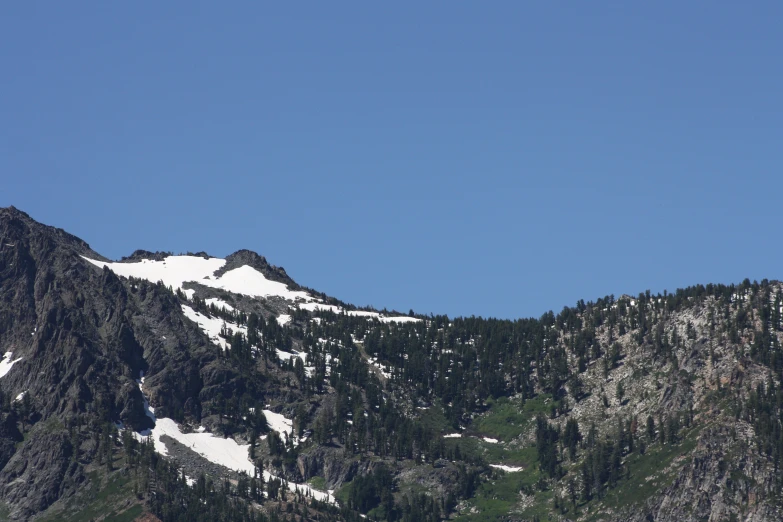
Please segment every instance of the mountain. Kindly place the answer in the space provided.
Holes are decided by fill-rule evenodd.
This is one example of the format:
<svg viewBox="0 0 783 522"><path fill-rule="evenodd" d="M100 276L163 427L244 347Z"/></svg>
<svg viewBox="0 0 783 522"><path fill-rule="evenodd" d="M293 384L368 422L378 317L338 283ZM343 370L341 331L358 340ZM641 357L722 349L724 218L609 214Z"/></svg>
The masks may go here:
<svg viewBox="0 0 783 522"><path fill-rule="evenodd" d="M533 319L507 320L426 316L357 308L296 283L283 269L244 249L221 260L202 252L178 255L140 250L116 262L103 257L82 240L9 207L0 214L0 520L78 520L409 521L452 520L768 521L783 519L779 466L783 452L783 285L776 281L698 285L670 293L603 297Z"/></svg>

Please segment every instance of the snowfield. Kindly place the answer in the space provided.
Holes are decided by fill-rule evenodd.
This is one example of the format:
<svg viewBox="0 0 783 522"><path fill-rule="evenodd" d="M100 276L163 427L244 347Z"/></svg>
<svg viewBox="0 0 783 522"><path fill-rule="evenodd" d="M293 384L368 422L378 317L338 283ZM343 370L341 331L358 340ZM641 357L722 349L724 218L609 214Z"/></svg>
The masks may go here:
<svg viewBox="0 0 783 522"><path fill-rule="evenodd" d="M164 285L171 286L173 290L182 289L184 282L195 282L206 286L252 297L267 297L274 296L293 301L299 298L309 302L313 298L306 292L289 290L285 284L267 279L264 275L251 267L244 266L228 271L218 278L213 273L223 267L226 263L225 259L213 258L206 259L195 256L168 256L162 261L148 260L132 263L99 261L82 256L87 261L101 268L107 267L120 276L141 278L152 282L162 281Z"/></svg>
<svg viewBox="0 0 783 522"><path fill-rule="evenodd" d="M12 358L14 354L10 351L5 353L3 357L0 361L0 378L4 377L10 371L14 364L22 360L24 357L20 357L14 360Z"/></svg>
<svg viewBox="0 0 783 522"><path fill-rule="evenodd" d="M239 445L233 439L216 437L206 432L182 433L177 423L170 418L161 418L156 420L155 428L147 430L152 437L156 451L163 455L167 455L165 444L159 439L166 434L212 462L216 463L237 471L243 471L252 477L255 472L255 467L248 459L249 445Z"/></svg>
<svg viewBox="0 0 783 522"><path fill-rule="evenodd" d="M294 301L298 299L311 300L312 298L308 293L301 291L291 291L285 284L278 282L269 280L261 273L249 266L244 266L228 271L215 281L209 281L204 285L223 289L234 293L248 295L252 297L264 297L275 296Z"/></svg>
<svg viewBox="0 0 783 522"><path fill-rule="evenodd" d="M225 260L216 258L205 259L197 256L169 256L162 261L148 260L133 263L111 262L104 262L95 260L82 256L87 261L101 268L107 266L118 275L126 277L134 277L147 280L155 283L161 280L165 286L171 286L174 290L182 288L183 283L190 281L200 282L225 265Z"/></svg>

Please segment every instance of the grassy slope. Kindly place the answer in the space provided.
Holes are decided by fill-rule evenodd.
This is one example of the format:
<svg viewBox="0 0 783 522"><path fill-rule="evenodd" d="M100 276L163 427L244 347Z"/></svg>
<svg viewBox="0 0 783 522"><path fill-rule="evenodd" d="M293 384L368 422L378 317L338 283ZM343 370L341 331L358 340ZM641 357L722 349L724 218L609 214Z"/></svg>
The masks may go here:
<svg viewBox="0 0 783 522"><path fill-rule="evenodd" d="M552 402L551 397L546 394L524 402L520 400L503 398L490 403L490 410L475 423L476 430L479 434L501 440L500 444L488 443L476 438L451 439L459 442L461 449L467 453L478 453L487 463L523 467L522 471L509 473L499 470L493 471L492 478L479 487L474 498L469 501L470 509L464 511L456 520L471 522L487 522L497 520L510 512L522 510L520 491L533 489L540 477L537 461L537 453L534 446L514 447L502 443L510 441L530 430L538 413L548 413ZM534 502L536 506L546 506L551 496L551 491L537 492Z"/></svg>
<svg viewBox="0 0 783 522"><path fill-rule="evenodd" d="M537 453L533 444L523 447L511 447L507 444L491 444L475 438L462 439L451 439L452 443L459 442L462 451L478 453L486 462L524 467L523 471L508 473L497 471L493 472L491 479L481 485L457 520L468 522L486 522L497 520L511 512L516 512L529 519L536 517L543 521L557 519L551 488L540 492L536 486L541 476L538 468ZM654 444L648 447L644 455L635 452L628 456L626 462L630 469L629 475L621 480L616 488L608 492L604 498L577 505L579 516L586 520L598 520L609 511L641 505L651 496L670 484L684 460L679 465L671 466L679 456L689 454L696 444L700 427L695 426L681 433L681 441L676 444ZM509 441L531 429L537 413L548 413L552 401L550 397L541 396L523 403L513 399L503 399L493 402L489 411L476 422L476 431L482 435L493 437L503 441ZM530 491L530 496L522 491ZM572 510L567 516L573 516Z"/></svg>
<svg viewBox="0 0 783 522"><path fill-rule="evenodd" d="M71 498L53 505L36 520L42 522L86 522L102 520L116 522L131 522L145 511L141 501L133 494L131 477L119 470L123 464L122 459L116 459L114 463L114 471L108 473L102 468L93 470L89 474L89 487Z"/></svg>

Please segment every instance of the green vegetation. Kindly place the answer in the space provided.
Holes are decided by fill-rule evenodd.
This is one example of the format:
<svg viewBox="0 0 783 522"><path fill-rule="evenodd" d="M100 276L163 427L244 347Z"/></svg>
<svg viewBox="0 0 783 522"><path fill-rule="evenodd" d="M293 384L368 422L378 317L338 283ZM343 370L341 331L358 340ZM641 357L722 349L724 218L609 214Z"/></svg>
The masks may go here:
<svg viewBox="0 0 783 522"><path fill-rule="evenodd" d="M141 515L143 512L142 506L137 504L126 510L117 514L110 514L106 519L107 522L131 522Z"/></svg>
<svg viewBox="0 0 783 522"><path fill-rule="evenodd" d="M469 501L469 505L477 510L477 513L469 513L460 515L457 520L468 522L487 522L500 520L511 512L521 510L520 501L520 493L535 495L534 504L539 507L544 507L551 497L551 491L533 493L541 475L536 466L531 465L519 472L506 472L498 470L492 471L491 477L478 488L475 496Z"/></svg>
<svg viewBox="0 0 783 522"><path fill-rule="evenodd" d="M109 514L106 520L130 521L142 513L142 509L132 491L130 478L120 472L115 472L107 476L94 471L89 474L90 488L78 496L70 500L62 510L43 517L41 522L88 522L102 516ZM136 504L126 508L118 509L117 506L125 506L129 504Z"/></svg>
<svg viewBox="0 0 783 522"><path fill-rule="evenodd" d="M429 430L434 433L443 433L453 431L448 419L442 406L438 400L433 405L425 410L419 410L418 422L422 427L424 429Z"/></svg>
<svg viewBox="0 0 783 522"><path fill-rule="evenodd" d="M489 411L479 417L474 425L474 431L504 441L510 441L533 427L536 416L540 414L549 415L553 409L557 407L557 401L553 401L551 394L542 394L526 401L518 398L501 397L497 399L487 399Z"/></svg>
<svg viewBox="0 0 783 522"><path fill-rule="evenodd" d="M334 496L342 505L347 505L350 499L352 493L353 483L349 481L349 482L344 483L342 487L335 491Z"/></svg>
<svg viewBox="0 0 783 522"><path fill-rule="evenodd" d="M699 427L694 427L684 432L681 442L674 444L655 444L648 447L643 456L637 452L628 457L626 464L629 470L627 477L619 482L616 488L609 491L601 502L605 506L615 509L642 505L655 492L670 485L680 466L670 467L678 457L686 457L695 446L698 439Z"/></svg>
<svg viewBox="0 0 783 522"><path fill-rule="evenodd" d="M309 479L308 482L314 489L321 491L326 491L326 479L320 476L314 476Z"/></svg>

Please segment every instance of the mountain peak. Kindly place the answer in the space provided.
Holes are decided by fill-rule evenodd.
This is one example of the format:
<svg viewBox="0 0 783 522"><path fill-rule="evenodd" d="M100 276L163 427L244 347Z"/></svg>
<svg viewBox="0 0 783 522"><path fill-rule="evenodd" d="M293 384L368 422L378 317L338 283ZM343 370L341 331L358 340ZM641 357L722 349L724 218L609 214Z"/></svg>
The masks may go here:
<svg viewBox="0 0 783 522"><path fill-rule="evenodd" d="M7 215L24 218L28 219L32 219L28 214L24 212L12 205L7 207L0 207L0 215Z"/></svg>
<svg viewBox="0 0 783 522"><path fill-rule="evenodd" d="M249 266L259 271L268 279L286 284L290 289L295 290L301 288L286 272L284 268L272 265L264 257L253 251L246 249L241 249L226 257L226 264L219 270L214 275L219 276L226 272L242 266Z"/></svg>
<svg viewBox="0 0 783 522"><path fill-rule="evenodd" d="M0 237L6 242L14 243L20 239L23 243L34 239L47 238L51 240L52 244L67 247L82 255L87 255L96 259L105 260L103 256L93 251L88 243L78 237L71 234L62 229L40 223L25 212L13 206L0 208Z"/></svg>

